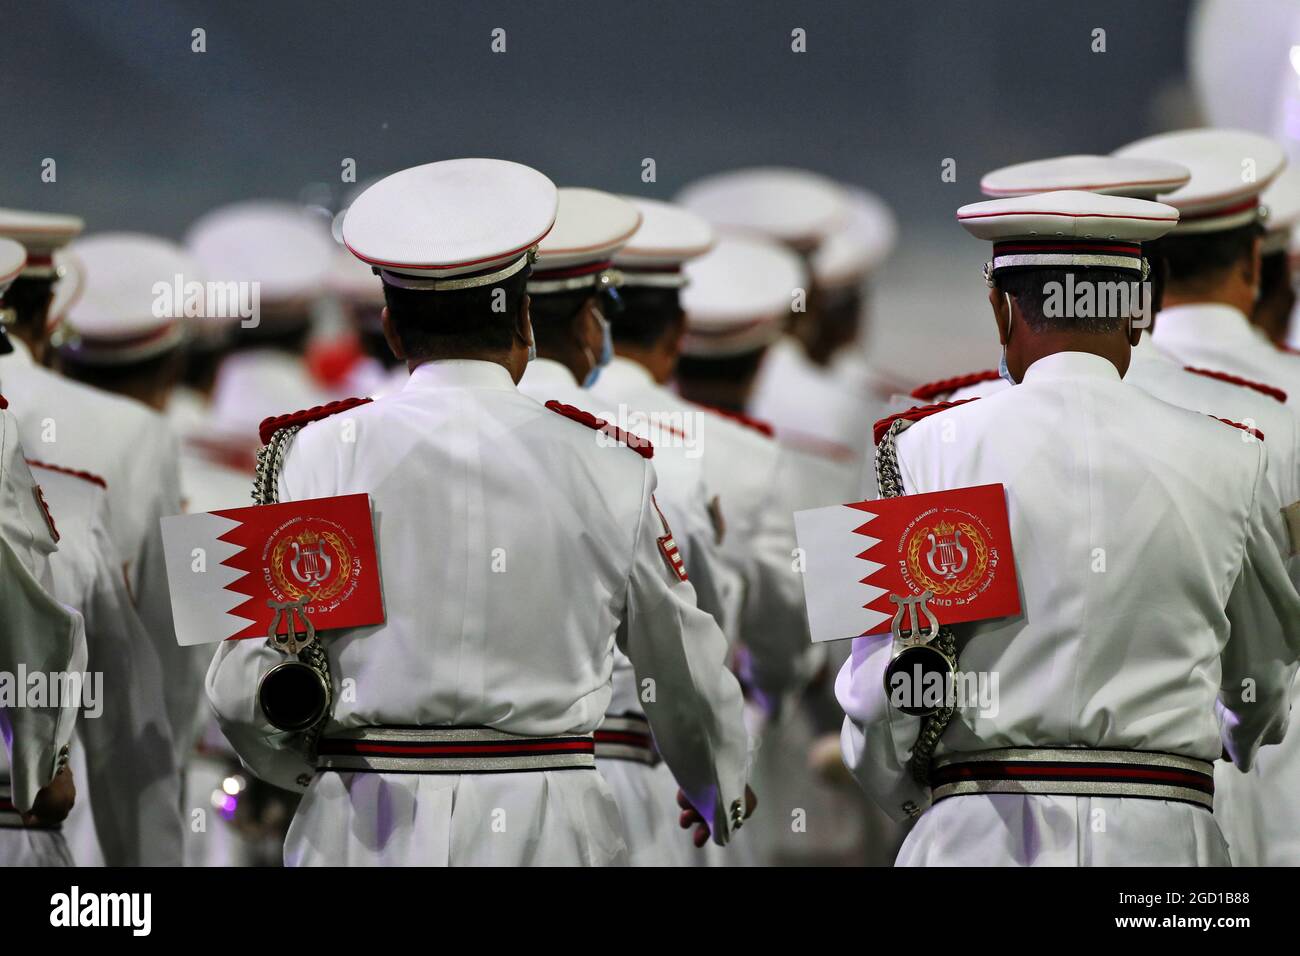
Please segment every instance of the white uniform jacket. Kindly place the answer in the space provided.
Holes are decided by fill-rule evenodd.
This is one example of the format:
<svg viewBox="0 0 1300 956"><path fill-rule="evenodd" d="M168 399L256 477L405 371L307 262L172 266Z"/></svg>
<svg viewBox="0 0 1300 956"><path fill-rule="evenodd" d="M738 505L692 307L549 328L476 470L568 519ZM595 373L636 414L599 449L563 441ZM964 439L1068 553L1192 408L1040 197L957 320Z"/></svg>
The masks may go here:
<svg viewBox="0 0 1300 956"><path fill-rule="evenodd" d="M174 759L171 731L164 704L162 667L127 593L118 553L108 531L108 505L105 492L94 480L35 465L32 472L39 481L60 530L59 550L51 557L54 597L82 614L87 636L88 669L96 680L100 698L87 702L78 725L78 737L85 751L86 776L77 782L79 796L66 826L79 866L95 862L94 842L105 864L115 866L181 864L180 774ZM93 813L93 832L84 826Z"/></svg>
<svg viewBox="0 0 1300 956"><path fill-rule="evenodd" d="M161 416L135 401L76 383L36 365L22 341L11 337L15 352L0 357L0 391L6 392L19 421L24 447L29 458L98 475L106 480L110 509L110 531L122 558L137 611L164 666L166 700L173 739L179 749L196 731L195 716L201 696L206 654L176 645L162 549L159 518L180 513L180 486L177 442Z"/></svg>
<svg viewBox="0 0 1300 956"><path fill-rule="evenodd" d="M58 603L52 594L49 558L56 548L56 528L24 457L17 420L0 399L0 620L0 671L9 676L9 693L26 696L34 675L45 675L46 699L23 699L0 707L0 728L3 732L7 762L4 799L14 805L0 816L29 811L39 789L51 781L74 731L80 698L55 689L70 687L62 676L86 671L86 650L83 623L79 613ZM0 841L0 862L13 863L24 858L6 841ZM30 680L20 683L19 675L25 673Z"/></svg>
<svg viewBox="0 0 1300 956"><path fill-rule="evenodd" d="M657 542L664 532L652 498L656 477L648 459L520 394L502 366L476 360L421 364L401 392L305 427L293 440L280 481L281 501L368 492L372 501L384 590L385 625L331 634L326 643L336 684L348 681L351 693L338 693L330 729L366 726L481 726L529 736L591 733L607 713L614 640L656 690L643 704L660 751L685 791L725 839L729 810L744 794L747 749L738 685L722 665L726 641L711 618L695 606L693 587L673 573ZM547 772L473 775L326 773L314 777L285 844L287 863L614 863L625 858L618 818L609 790L596 772ZM280 656L258 639L222 644L208 674L208 692L225 732L252 771L289 787L310 767L267 726L255 703L256 682Z"/></svg>

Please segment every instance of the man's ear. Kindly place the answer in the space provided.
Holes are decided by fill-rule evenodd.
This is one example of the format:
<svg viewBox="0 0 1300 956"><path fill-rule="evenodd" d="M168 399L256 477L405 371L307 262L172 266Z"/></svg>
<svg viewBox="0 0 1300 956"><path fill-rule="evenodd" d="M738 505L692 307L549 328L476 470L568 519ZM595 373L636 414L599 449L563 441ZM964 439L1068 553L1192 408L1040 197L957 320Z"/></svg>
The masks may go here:
<svg viewBox="0 0 1300 956"><path fill-rule="evenodd" d="M1008 307L1008 296L996 288L990 288L989 293L989 300L998 329L1000 344L1005 346L1009 340L1013 316Z"/></svg>
<svg viewBox="0 0 1300 956"><path fill-rule="evenodd" d="M388 307L384 306L381 313L381 322L383 334L387 344L396 359L403 360L407 358L399 336L397 334L391 319Z"/></svg>
<svg viewBox="0 0 1300 956"><path fill-rule="evenodd" d="M1261 281L1262 261L1262 237L1256 236L1252 243L1251 253L1246 264L1247 271L1244 276L1248 287L1258 290Z"/></svg>
<svg viewBox="0 0 1300 956"><path fill-rule="evenodd" d="M520 303L516 315L516 334L522 341L526 347L532 347L534 343L533 333L529 312L530 298L526 293L520 297Z"/></svg>

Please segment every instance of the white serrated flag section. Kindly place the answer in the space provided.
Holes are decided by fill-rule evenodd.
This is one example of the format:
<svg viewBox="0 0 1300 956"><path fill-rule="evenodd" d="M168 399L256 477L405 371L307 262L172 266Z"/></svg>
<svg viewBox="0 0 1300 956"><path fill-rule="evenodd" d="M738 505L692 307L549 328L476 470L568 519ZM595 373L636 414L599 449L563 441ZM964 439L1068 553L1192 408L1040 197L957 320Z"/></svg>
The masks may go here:
<svg viewBox="0 0 1300 956"><path fill-rule="evenodd" d="M248 595L226 589L245 572L221 564L243 549L238 545L217 539L239 526L240 522L206 513L163 517L161 525L173 617L178 645L187 646L224 640L247 627L251 619L227 613L248 599Z"/></svg>
<svg viewBox="0 0 1300 956"><path fill-rule="evenodd" d="M885 592L881 587L862 583L863 579L881 568L881 564L858 556L880 540L869 535L863 527L875 518L874 514L844 504L797 512L794 516L798 543L805 560L804 594L812 641L819 642L857 637L878 626L890 616L864 607Z"/></svg>

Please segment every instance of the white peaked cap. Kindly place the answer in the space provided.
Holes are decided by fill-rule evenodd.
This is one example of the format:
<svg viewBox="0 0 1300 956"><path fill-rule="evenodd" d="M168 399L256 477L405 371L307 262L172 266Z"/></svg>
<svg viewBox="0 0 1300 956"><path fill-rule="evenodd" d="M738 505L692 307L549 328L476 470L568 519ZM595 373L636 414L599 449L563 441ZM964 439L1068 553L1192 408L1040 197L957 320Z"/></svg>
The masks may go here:
<svg viewBox="0 0 1300 956"><path fill-rule="evenodd" d="M1285 167L1286 158L1281 146L1267 137L1252 132L1216 129L1193 129L1145 138L1116 151L1116 156L1162 159L1178 163L1190 171L1190 180L1182 187L1160 195L1160 201L1179 209L1180 222L1176 231L1179 235L1230 230L1256 221L1260 215L1259 196Z"/></svg>
<svg viewBox="0 0 1300 956"><path fill-rule="evenodd" d="M710 252L685 264L688 283L682 291L682 306L687 316L687 331L681 348L686 355L719 357L739 354L766 346L780 336L793 303L795 290L807 288L807 274L800 258L781 244L757 236L723 235Z"/></svg>
<svg viewBox="0 0 1300 956"><path fill-rule="evenodd" d="M986 271L986 277L1000 269L1023 267L1099 267L1130 270L1146 275L1140 243L1158 238L1171 230L1178 223L1178 210L1158 202L1082 191L1060 191L990 200L962 206L957 213L959 223L974 236L994 242L993 257Z"/></svg>
<svg viewBox="0 0 1300 956"><path fill-rule="evenodd" d="M455 159L412 167L387 176L363 192L348 208L342 228L344 244L361 260L380 269L386 282L404 287L439 291L488 285L521 271L556 222L557 189L548 177L526 165L495 159Z"/></svg>
<svg viewBox="0 0 1300 956"><path fill-rule="evenodd" d="M293 203L274 200L249 200L211 210L194 223L186 236L186 245L209 281L258 283L260 302L266 304L309 302L321 294L335 248L327 223L320 217Z"/></svg>
<svg viewBox="0 0 1300 956"><path fill-rule="evenodd" d="M716 174L689 184L677 197L679 203L696 212L721 229L751 231L797 247L811 248L842 227L848 215L847 203L843 189L831 179L806 170L780 167L755 167Z"/></svg>
<svg viewBox="0 0 1300 956"><path fill-rule="evenodd" d="M24 246L27 258L22 274L23 278L56 278L57 272L52 253L62 248L83 231L84 221L78 216L45 213L23 210L0 208L0 237L18 242Z"/></svg>
<svg viewBox="0 0 1300 956"><path fill-rule="evenodd" d="M563 187L558 190L558 205L554 227L540 243L528 287L530 294L546 294L602 284L615 255L638 229L642 215L633 203L614 195L589 188Z"/></svg>
<svg viewBox="0 0 1300 956"><path fill-rule="evenodd" d="M877 195L856 187L845 187L847 217L842 227L828 236L811 256L810 263L815 280L824 288L844 287L859 283L883 262L894 248L897 235L897 221L889 208Z"/></svg>
<svg viewBox="0 0 1300 956"><path fill-rule="evenodd" d="M682 206L647 198L624 196L641 212L640 226L615 257L614 262L621 274L623 285L629 287L643 286L680 287L686 283L681 268L687 262L707 253L715 244L715 232L707 220Z"/></svg>
<svg viewBox="0 0 1300 956"><path fill-rule="evenodd" d="M59 349L82 362L100 364L125 364L153 357L181 343L185 335L184 311L187 285L202 282L199 266L182 247L166 239L143 234L122 232L95 234L74 242L68 249L80 265L82 287L64 317L64 340Z"/></svg>
<svg viewBox="0 0 1300 956"><path fill-rule="evenodd" d="M1179 164L1161 159L1122 156L1090 155L1068 155L1016 164L991 171L982 178L980 188L985 195L996 198L1030 195L1048 191L1077 190L1137 198L1153 199L1158 195L1171 192L1185 185L1190 179L1190 171Z"/></svg>

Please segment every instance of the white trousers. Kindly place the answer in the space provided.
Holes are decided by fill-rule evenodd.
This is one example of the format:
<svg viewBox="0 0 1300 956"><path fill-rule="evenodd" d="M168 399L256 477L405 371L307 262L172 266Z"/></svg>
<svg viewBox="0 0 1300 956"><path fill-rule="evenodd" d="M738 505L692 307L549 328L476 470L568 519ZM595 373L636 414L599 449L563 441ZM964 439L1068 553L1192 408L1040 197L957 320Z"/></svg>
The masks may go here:
<svg viewBox="0 0 1300 956"><path fill-rule="evenodd" d="M286 838L284 859L287 866L562 866L626 864L627 855L618 808L608 785L596 770L585 770L453 775L325 772L316 776L299 807Z"/></svg>
<svg viewBox="0 0 1300 956"><path fill-rule="evenodd" d="M599 772L607 781L614 795L623 823L623 832L628 848L628 863L633 866L692 866L701 852L692 844L692 833L678 825L681 810L676 801L678 786L667 766L662 762L654 767L634 761L597 758Z"/></svg>
<svg viewBox="0 0 1300 956"><path fill-rule="evenodd" d="M1227 845L1210 811L1183 803L1139 799L998 794L974 794L944 799L924 812L904 842L895 864L901 866L1230 866Z"/></svg>
<svg viewBox="0 0 1300 956"><path fill-rule="evenodd" d="M61 832L52 830L13 828L0 828L0 867L70 867L75 865L67 843Z"/></svg>

